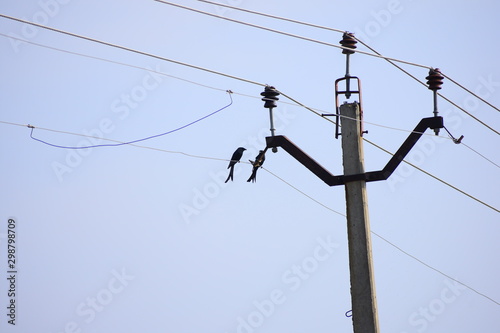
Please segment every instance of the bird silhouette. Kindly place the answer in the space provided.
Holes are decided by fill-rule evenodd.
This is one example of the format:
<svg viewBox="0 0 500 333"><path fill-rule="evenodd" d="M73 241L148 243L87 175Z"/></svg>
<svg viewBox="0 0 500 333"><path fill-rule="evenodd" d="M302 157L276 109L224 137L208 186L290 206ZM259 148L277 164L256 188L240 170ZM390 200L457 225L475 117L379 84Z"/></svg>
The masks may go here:
<svg viewBox="0 0 500 333"><path fill-rule="evenodd" d="M228 166L228 170L229 168L230 170L228 177L225 182L226 184L229 180L233 181L233 177L234 169L235 164L239 162L243 154L243 152L247 149L243 147L240 147L236 149L231 158L231 160Z"/></svg>
<svg viewBox="0 0 500 333"><path fill-rule="evenodd" d="M247 182L251 182L249 181L255 182L256 180L256 176L257 170L261 167L265 160L265 152L264 150L260 150L258 155L256 156L255 161L249 161L253 164L253 168L252 173Z"/></svg>

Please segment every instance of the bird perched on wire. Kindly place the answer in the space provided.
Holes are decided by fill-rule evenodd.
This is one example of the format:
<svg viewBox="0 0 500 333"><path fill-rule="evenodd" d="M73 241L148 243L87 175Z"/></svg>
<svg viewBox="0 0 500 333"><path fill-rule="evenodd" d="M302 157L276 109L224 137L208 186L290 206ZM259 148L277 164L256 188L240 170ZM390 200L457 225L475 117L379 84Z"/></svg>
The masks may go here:
<svg viewBox="0 0 500 333"><path fill-rule="evenodd" d="M252 173L247 182L251 182L249 181L255 182L256 180L256 176L257 170L261 167L265 160L265 150L260 150L258 155L256 156L255 161L249 161L252 163L253 167Z"/></svg>
<svg viewBox="0 0 500 333"><path fill-rule="evenodd" d="M225 182L227 183L229 180L233 181L233 177L234 169L235 164L239 162L243 154L243 152L247 149L243 147L240 147L236 149L231 158L231 160L228 166L228 170L229 168L230 170L228 177Z"/></svg>

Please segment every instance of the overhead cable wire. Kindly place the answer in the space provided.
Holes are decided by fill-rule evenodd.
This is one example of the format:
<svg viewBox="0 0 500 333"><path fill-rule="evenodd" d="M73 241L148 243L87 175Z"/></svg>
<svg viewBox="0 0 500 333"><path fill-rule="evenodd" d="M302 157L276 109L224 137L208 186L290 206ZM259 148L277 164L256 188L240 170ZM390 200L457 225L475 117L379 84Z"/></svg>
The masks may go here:
<svg viewBox="0 0 500 333"><path fill-rule="evenodd" d="M162 0L154 0L154 1L165 4L191 11L225 20L244 25L275 33L304 40L307 41L341 49L353 50L350 48L314 39L278 30L254 24L225 17L189 7L177 4ZM405 64L423 68L432 69L431 66L424 65L399 59L393 58L388 57L364 51L356 50L356 52L362 54L378 58L387 59Z"/></svg>
<svg viewBox="0 0 500 333"><path fill-rule="evenodd" d="M15 37L0 33L0 36L6 37L40 47L56 51L102 61L128 67L142 70L189 83L210 89L220 91L228 91L225 89L216 87L168 74L148 67L144 67L121 62L104 58L58 48ZM281 103L290 105L303 107L330 122L335 123L332 119L323 117L322 114L328 111L308 107L282 92L279 93L281 94L293 102L282 101ZM392 127L372 122L364 121L364 123L384 128L411 133L414 131L405 129ZM232 91L233 94L256 99L261 99L261 97L240 93L236 91ZM338 116L358 121L360 120L353 118L342 115ZM433 136L435 134L421 133L425 135ZM442 138L449 139L448 137L440 136Z"/></svg>
<svg viewBox="0 0 500 333"><path fill-rule="evenodd" d="M211 86L194 81L186 79L155 70L152 68L134 65L109 59L104 58L72 51L34 42L32 41L0 33L0 36L26 43L36 46L60 52L83 57L101 61L123 66L138 69L168 77L178 80L190 83L196 85L215 90L222 91L226 91L226 89L219 88Z"/></svg>
<svg viewBox="0 0 500 333"><path fill-rule="evenodd" d="M228 91L225 89L216 87L183 78L155 70L149 67L144 67L95 56L67 50L34 42L0 33L1 36L23 42L40 47L56 51L97 60L128 67L138 69L157 74L178 80L210 89L220 91ZM298 105L320 116L321 114L327 111L308 107L297 101L291 102L282 101L281 103L296 106ZM364 123L383 128L410 133L415 132L407 129L398 128L384 125L372 122L364 121ZM469 149L477 154L484 159L500 168L500 166L495 163L490 159L467 145L463 144ZM261 97L237 92L233 90L232 94L255 99L261 99ZM361 120L348 117L343 115L338 116L348 118L352 120L359 121ZM421 134L431 136L435 136L433 133L419 133ZM323 118L326 120L335 124L335 122L329 118ZM452 140L449 137L439 136L441 138ZM281 92L286 97L291 100L293 99Z"/></svg>
<svg viewBox="0 0 500 333"><path fill-rule="evenodd" d="M382 240L395 248L404 254L430 269L460 284L479 295L485 298L498 305L500 305L500 303L492 298L480 292L476 289L464 283L459 280L454 278L440 270L428 264L411 254L401 248L373 231L370 232Z"/></svg>
<svg viewBox="0 0 500 333"><path fill-rule="evenodd" d="M170 151L158 148L151 147L138 145L134 143L127 143L122 141L100 137L64 131L56 130L30 125L31 124L26 125L10 122L0 120L0 123L24 127L27 127L31 129L34 127L38 129L43 130L59 133L81 136L82 137L91 138L100 140L104 140L117 143L123 145L128 145L140 148L148 149L170 153L176 153L181 154L192 157L212 159L207 157L197 156L175 151ZM402 161L427 175L461 193L483 205L495 211L500 213L500 210L486 203L451 184L430 173L415 165L405 160ZM365 138L363 138L366 142L387 153L387 154L394 155L394 154L382 147L376 144ZM225 161L227 159L222 159Z"/></svg>
<svg viewBox="0 0 500 333"><path fill-rule="evenodd" d="M197 0L197 1L214 5L236 10L257 15L270 18L284 21L302 25L325 30L341 33L347 32L344 30L323 26L306 22L292 19L269 14L255 11L233 6L226 4L205 0ZM442 75L455 84L475 97L496 110L500 112L500 109L456 81L452 79L452 78L441 72ZM377 55L382 55L375 50L366 43L361 40L354 35L353 36L354 38ZM406 71L402 68L389 61L394 65L402 71L404 72L426 86L427 85Z"/></svg>
<svg viewBox="0 0 500 333"><path fill-rule="evenodd" d="M266 84L243 78L228 74L202 67L186 63L171 59L123 46L103 41L69 32L21 19L2 14L0 14L0 17L39 27L45 29L77 38L116 48L131 52L165 61L214 74L260 86L266 86ZM466 113L470 116L478 121L498 134L500 133L478 119L450 100L439 94L442 97L452 104ZM57 50L70 53L79 54L75 52L65 51L57 48L47 47ZM302 104L303 107L321 116L319 113L309 108ZM397 61L396 59L380 56L382 59ZM32 44L42 46L41 44L30 42ZM6 37L17 39L11 36L2 35ZM359 53L364 53L361 51L355 51ZM100 60L102 58L93 57ZM113 61L108 61L110 62L119 63ZM417 78L413 78L420 82ZM126 65L120 62L119 64ZM341 48L346 48L344 47L338 46ZM147 69L150 71L155 72L149 69ZM18 39L23 41L22 39Z"/></svg>
<svg viewBox="0 0 500 333"><path fill-rule="evenodd" d="M480 100L494 109L498 111L500 111L500 109L475 93L461 84L454 80L450 77L444 73L441 72L442 75L450 81L478 99Z"/></svg>
<svg viewBox="0 0 500 333"><path fill-rule="evenodd" d="M222 76L261 86L265 86L265 84L224 73L202 67L167 58L138 50L116 44L111 43L89 37L46 26L40 24L10 16L4 14L0 14L0 17L39 27L48 30L62 34L85 40L116 48L153 58L173 63L184 66L203 71Z"/></svg>
<svg viewBox="0 0 500 333"><path fill-rule="evenodd" d="M498 168L500 168L500 165L496 164L496 163L474 149L466 144L462 142L460 143L465 146L467 148L491 163L492 164L496 166Z"/></svg>
<svg viewBox="0 0 500 333"><path fill-rule="evenodd" d="M456 279L451 277L407 252L385 238L373 231L369 231L373 234L406 255L442 275L463 285L474 292L482 296L499 305L499 303L493 299ZM154 150L161 152L180 154L188 157L220 161L230 161L229 159L225 159L205 156L191 154L179 151L171 151L159 148L152 147L133 144L127 144L139 148ZM261 167L267 172L306 197L332 212L333 212L346 218L346 215L325 205L311 196L302 191L266 168ZM126 143L111 139L64 131L49 129L47 128L35 127L42 130L79 136L116 142L125 144ZM31 127L31 125L26 125L4 121L0 121L0 123L22 127ZM241 161L240 163L252 165L250 162Z"/></svg>
<svg viewBox="0 0 500 333"><path fill-rule="evenodd" d="M489 208L499 213L500 213L500 210L471 195L455 186L430 173L412 163L405 160L401 161L411 166L427 175L459 192L468 197ZM363 137L363 140L368 143L385 152L388 154L393 156L394 154L377 144Z"/></svg>
<svg viewBox="0 0 500 333"><path fill-rule="evenodd" d="M329 118L323 117L321 113L317 111L317 110L307 106L295 99L282 92L277 90L282 95L298 105L304 108L334 124L336 124L336 122ZM417 132L410 130L396 128L364 121L367 124L371 124L375 126L412 133L415 133L432 136L436 136L433 134L429 134ZM434 178L459 191L460 192L466 194L463 191L445 182L434 176L422 169L404 160L402 161L414 167L418 170L423 172ZM498 165L491 160L470 147L466 145L464 146L477 154L484 159L498 167ZM364 140L387 153L393 156L394 154L370 141L363 137ZM340 118L344 117L356 121L360 122L362 120L339 115ZM451 138L442 136L438 136L441 138L452 140ZM488 206L491 208L496 209L486 204ZM483 202L478 200L480 202L484 204Z"/></svg>
<svg viewBox="0 0 500 333"><path fill-rule="evenodd" d="M0 33L0 36L6 37L40 47L56 51L102 61L128 67L142 70L189 83L210 89L220 91L228 91L225 89L216 87L168 74L148 67L144 67L99 57L63 49L34 42ZM326 111L309 107L299 102L291 97L280 91L281 94L293 102L282 101L281 103L290 105L303 107L330 122L335 123L332 119L323 117L321 113L326 113ZM411 133L414 131L405 129L388 126L372 122L364 121L364 123L384 128ZM261 97L240 93L236 91L232 91L233 94L256 99L261 99ZM347 118L352 120L359 121L358 119L348 117L340 114L339 117ZM435 134L421 133L425 135L433 136ZM448 137L440 136L442 138L449 139Z"/></svg>
<svg viewBox="0 0 500 333"><path fill-rule="evenodd" d="M249 13L266 17L285 21L289 22L303 25L316 28L328 30L343 33L345 32L345 30L337 29L309 23L297 20L282 17L274 15L264 13L250 10L221 3L205 0L197 0L197 1L219 6L236 10Z"/></svg>
<svg viewBox="0 0 500 333"><path fill-rule="evenodd" d="M171 78L210 89L221 91L228 91L224 89L212 86L165 73L148 67L144 67L121 62L104 58L67 50L46 45L15 37L6 35L0 32L0 36L13 39L33 45L44 48L73 55L89 58L128 67L142 70L154 73ZM281 103L295 106L298 105L309 110L317 115L321 116L321 113L326 113L326 111L308 107L290 97L282 92L279 92L284 96L293 102L282 101ZM365 121L363 123L383 128L410 133L415 131L393 127L371 122ZM464 146L475 153L482 158L499 168L500 166L487 157L471 147L461 142ZM260 97L241 93L233 91L233 94L256 99L260 99ZM358 119L351 118L343 115L338 116L348 118L352 120L361 121ZM329 118L323 118L326 120L335 124L335 122ZM431 136L435 135L431 133L419 133L421 134ZM438 137L451 140L451 138L443 136Z"/></svg>
<svg viewBox="0 0 500 333"><path fill-rule="evenodd" d="M87 138L102 140L121 144L125 144L125 142L118 140L96 136L89 135L72 132L52 129L38 126L34 126L30 124L22 124L4 121L0 121L0 123L5 124L23 127L27 127L31 129L33 126L37 129L51 132L56 133L71 135ZM223 161L230 161L230 159L225 159L191 154L179 151L172 151L164 149L153 147L140 145L132 143L127 144L127 146L132 146L138 148L152 150L167 153L184 155L185 156L195 158L212 160ZM251 163L241 161L241 163Z"/></svg>
<svg viewBox="0 0 500 333"><path fill-rule="evenodd" d="M335 213L344 217L346 217L346 215L338 211L333 209L322 203L316 199L302 191L296 187L279 176L272 172L268 169L262 166L260 167L270 174L295 190L316 203L330 211Z"/></svg>
<svg viewBox="0 0 500 333"><path fill-rule="evenodd" d="M161 60L166 61L207 72L237 80L261 86L265 86L267 85L258 82L242 78L205 68L174 60L137 50L103 41L69 32L50 27L2 14L0 16L9 19L23 23L28 24L59 33L82 39L94 42L139 54ZM437 177L416 166L404 161L412 166L456 190L468 196L490 208L498 212L498 210L461 190L441 180ZM294 99L290 99L299 105L316 114L321 116L319 113L299 102ZM390 152L371 142L370 143L382 150L392 155ZM285 97L290 98L289 96L285 95ZM324 118L332 122L330 119Z"/></svg>
<svg viewBox="0 0 500 333"><path fill-rule="evenodd" d="M154 57L158 59L167 61L210 72L216 74L221 75L235 79L241 79L226 74L187 64L173 60L149 54L117 45L96 40L86 37L64 32L57 29L51 28L0 14L0 17L11 19L24 23L31 24L57 32L63 33L95 42L148 56ZM170 153L178 153L189 157L209 159L215 160L228 161L227 159L222 159L196 155L175 151L170 151L158 148L143 146L132 143L122 142L105 138L96 137L75 133L54 130L46 128L36 127L36 128L49 131L69 134L117 142L121 145L125 145L125 144L137 147ZM373 234L405 254L431 269L463 285L469 289L497 304L500 305L498 302L463 283L436 269L408 253L379 235L372 231ZM498 213L498 210L492 207L445 182L443 182L447 185L476 200L490 208L495 209ZM318 201L307 195L306 196L331 211L344 216L346 216L322 204ZM408 162L404 161L415 168L440 181L440 179L432 175L412 164ZM25 125L4 121L0 121L1 123L18 126L26 127L31 125ZM390 152L375 144L370 141L365 139L365 141L390 154ZM264 85L253 81L242 79L243 81L254 84ZM287 182L285 182L300 193L306 194ZM265 170L280 180L284 181L282 178L278 177L273 173L266 169ZM296 103L298 104L314 112L314 110L300 103ZM395 60L386 57L382 57L387 60Z"/></svg>
<svg viewBox="0 0 500 333"><path fill-rule="evenodd" d="M436 94L469 116L498 135L500 135L500 132L499 132L484 122L479 119L463 108L439 92ZM419 79L404 69L400 66L389 59L384 59L387 61L398 69L424 86L427 87L429 86L423 81ZM444 76L449 79L454 83L458 85L463 88L470 93L474 94L473 95L489 105L491 104L471 92L441 72L440 73ZM355 36L353 36L356 40L376 54L381 54L378 52L366 43L361 40ZM498 108L492 106L496 109Z"/></svg>
<svg viewBox="0 0 500 333"><path fill-rule="evenodd" d="M167 135L183 129L188 127L217 113L227 108L233 104L233 100L231 96L232 91L228 90L228 94L230 98L230 103L223 107L187 124L166 132L140 139L130 141L111 144L101 144L86 146L65 146L53 144L40 139L34 137L33 134L35 127L31 125L27 126L31 128L30 137L34 140L56 148L69 149L85 149L103 147L115 147L119 146L132 144L136 143Z"/></svg>

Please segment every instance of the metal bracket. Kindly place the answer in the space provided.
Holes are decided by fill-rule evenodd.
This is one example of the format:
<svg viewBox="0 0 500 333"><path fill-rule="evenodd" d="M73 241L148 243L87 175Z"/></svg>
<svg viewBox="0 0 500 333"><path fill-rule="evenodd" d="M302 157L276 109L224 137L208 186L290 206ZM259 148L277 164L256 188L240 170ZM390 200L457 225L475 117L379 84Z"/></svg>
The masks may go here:
<svg viewBox="0 0 500 333"><path fill-rule="evenodd" d="M335 81L335 96L336 114L322 114L322 116L336 116L335 137L337 140L340 134L341 136L340 127L340 108L339 95L344 95L348 100L352 94L357 94L359 101L358 101L360 113L360 130L361 136L365 133L369 132L364 130L363 119L363 111L361 93L361 82L359 78L355 76L347 76L340 78ZM357 84L357 90L351 90L351 80L356 80ZM339 90L339 83L342 81L346 81L346 86L345 90Z"/></svg>
<svg viewBox="0 0 500 333"><path fill-rule="evenodd" d="M382 170L363 173L350 175L341 175L337 176L333 175L288 139L284 136L276 136L266 137L266 142L267 148L281 147L293 157L321 179L329 186L343 185L348 182L363 180L367 182L385 180L394 172L397 167L421 137L427 129L436 129L443 128L443 118L439 116L437 117L423 118Z"/></svg>

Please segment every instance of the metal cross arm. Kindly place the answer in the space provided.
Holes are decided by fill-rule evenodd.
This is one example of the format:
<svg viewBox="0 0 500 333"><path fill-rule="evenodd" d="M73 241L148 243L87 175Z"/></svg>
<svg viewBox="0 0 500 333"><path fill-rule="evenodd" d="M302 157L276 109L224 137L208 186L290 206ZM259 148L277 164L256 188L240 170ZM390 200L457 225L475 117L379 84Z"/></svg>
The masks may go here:
<svg viewBox="0 0 500 333"><path fill-rule="evenodd" d="M434 129L443 128L443 118L438 116L436 117L423 118L382 170L350 175L338 175L336 176L332 174L312 158L298 147L285 136L274 136L266 137L266 142L267 148L281 147L293 157L328 185L331 186L343 185L348 182L363 180L367 182L385 180L389 177L418 141L427 129Z"/></svg>

